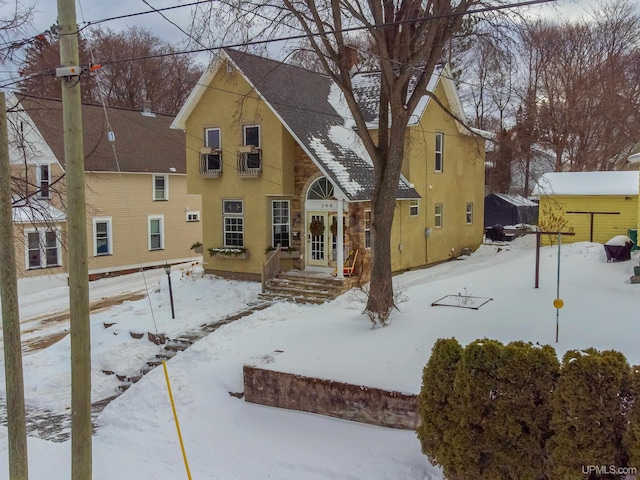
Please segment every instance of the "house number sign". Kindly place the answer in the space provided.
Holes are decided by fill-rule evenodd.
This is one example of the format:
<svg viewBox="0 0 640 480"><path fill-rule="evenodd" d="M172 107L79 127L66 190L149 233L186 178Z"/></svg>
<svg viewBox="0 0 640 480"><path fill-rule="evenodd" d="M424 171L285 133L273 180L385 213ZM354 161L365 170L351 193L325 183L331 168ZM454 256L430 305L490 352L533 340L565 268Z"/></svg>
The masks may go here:
<svg viewBox="0 0 640 480"><path fill-rule="evenodd" d="M336 212L338 207L338 202L335 200L321 199L323 200L306 200L305 205L306 210ZM347 211L347 202L344 202L344 210Z"/></svg>

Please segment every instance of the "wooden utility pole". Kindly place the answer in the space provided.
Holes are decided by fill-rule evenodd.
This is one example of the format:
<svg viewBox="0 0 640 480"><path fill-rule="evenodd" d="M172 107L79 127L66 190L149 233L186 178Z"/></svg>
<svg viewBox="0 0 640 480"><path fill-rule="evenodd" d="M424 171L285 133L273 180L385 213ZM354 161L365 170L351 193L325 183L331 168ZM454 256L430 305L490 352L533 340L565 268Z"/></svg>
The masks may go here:
<svg viewBox="0 0 640 480"><path fill-rule="evenodd" d="M13 230L11 191L10 180L11 176L8 146L8 134L5 93L0 91L0 295L2 306L2 324L4 349L8 436L9 476L10 480L28 480L28 463L23 374L17 286L16 263Z"/></svg>
<svg viewBox="0 0 640 480"><path fill-rule="evenodd" d="M68 252L71 348L72 398L71 402L72 424L72 480L92 480L91 371L90 338L90 324L86 222L84 168L78 40L78 30L76 19L75 0L58 0L58 22L60 26L60 66L55 74L61 79L63 108L64 142L67 200Z"/></svg>

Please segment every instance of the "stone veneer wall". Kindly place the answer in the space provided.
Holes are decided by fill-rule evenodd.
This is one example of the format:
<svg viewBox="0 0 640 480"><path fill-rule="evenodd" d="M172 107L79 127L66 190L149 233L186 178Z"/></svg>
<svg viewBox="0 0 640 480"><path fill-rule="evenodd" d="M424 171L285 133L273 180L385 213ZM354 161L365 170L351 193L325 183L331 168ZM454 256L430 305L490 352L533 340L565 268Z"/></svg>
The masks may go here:
<svg viewBox="0 0 640 480"><path fill-rule="evenodd" d="M243 369L244 379L244 397L246 401L259 404L326 415L358 422L393 428L415 430L419 423L417 407L417 396L397 392L317 378L262 369L251 365L245 365Z"/></svg>
<svg viewBox="0 0 640 480"><path fill-rule="evenodd" d="M304 267L305 249L307 244L306 239L306 221L304 217L304 195L312 179L315 180L321 173L317 167L309 158L299 145L296 143L294 153L294 194L291 207L292 231L299 232L298 238L293 240L292 244L301 249L303 259L294 260L294 268L303 269Z"/></svg>
<svg viewBox="0 0 640 480"><path fill-rule="evenodd" d="M303 259L296 259L293 264L294 268L303 269L306 244L306 220L304 216L304 201L307 190L313 181L323 174L309 158L300 146L296 143L294 154L295 158L294 183L294 194L291 207L292 231L298 233L297 237L292 242L292 246L300 248ZM356 275L359 284L368 282L370 274L370 262L369 253L364 247L364 208L370 208L370 202L358 202L349 204L348 225L346 233L352 250L359 250L359 257L356 268Z"/></svg>

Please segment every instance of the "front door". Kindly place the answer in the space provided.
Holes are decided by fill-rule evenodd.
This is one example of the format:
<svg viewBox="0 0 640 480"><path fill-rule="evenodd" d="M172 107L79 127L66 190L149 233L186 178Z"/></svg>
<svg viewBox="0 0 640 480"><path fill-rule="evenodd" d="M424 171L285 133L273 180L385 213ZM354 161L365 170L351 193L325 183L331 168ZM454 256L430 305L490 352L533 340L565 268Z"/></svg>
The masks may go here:
<svg viewBox="0 0 640 480"><path fill-rule="evenodd" d="M307 212L307 264L311 266L328 266L329 254L329 250L328 239L330 235L327 212Z"/></svg>

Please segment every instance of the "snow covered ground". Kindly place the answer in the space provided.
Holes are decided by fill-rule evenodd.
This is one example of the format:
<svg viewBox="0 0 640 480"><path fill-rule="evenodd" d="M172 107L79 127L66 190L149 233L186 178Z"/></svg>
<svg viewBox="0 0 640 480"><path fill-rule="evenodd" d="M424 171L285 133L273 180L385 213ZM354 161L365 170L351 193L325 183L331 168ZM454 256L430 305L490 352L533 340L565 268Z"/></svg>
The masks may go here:
<svg viewBox="0 0 640 480"><path fill-rule="evenodd" d="M369 319L361 313L362 306L349 292L330 304L312 306L278 303L221 328L167 362L192 477L196 479L409 479L442 479L440 471L428 463L413 432L375 427L299 412L292 412L246 403L228 394L242 391L242 364L251 363L274 369L414 393L419 391L422 371L436 338L455 337L463 344L484 336L502 341L523 340L553 345L560 356L568 349L591 347L621 350L632 364L640 364L640 321L640 286L628 282L639 257L636 251L631 262L607 263L602 244L580 243L562 246L559 290L565 305L559 316L559 343L555 343L556 311L552 303L556 296L557 247L546 247L541 250L540 289L533 289L535 256L531 238L521 238L506 246L484 245L472 256L428 269L412 271L394 278L407 297L387 328L372 328ZM258 302L259 284L188 274L188 267L172 273L176 320L171 319L166 275L156 275L149 283L149 298L119 305L92 315L92 399L99 400L117 393L118 380L101 369L132 374L159 350L147 340L133 340L128 332L158 331L172 336L201 324L214 322ZM98 418L99 429L93 438L94 480L187 478L173 420L162 368L156 368L109 405ZM69 336L49 347L23 356L27 404L60 412L69 408L70 398ZM62 480L70 478L70 442L54 443L29 437L30 479ZM430 304L445 296L460 294L492 299L477 310ZM47 297L53 306L61 303L59 294L37 294L39 308L22 301L20 308L47 311ZM8 478L6 428L0 428L0 478ZM140 290L140 279L120 278L109 294ZM102 287L112 280L91 284L97 295ZM43 330L68 328L64 325L42 326ZM5 397L2 377L0 396ZM108 329L103 324L116 322Z"/></svg>

